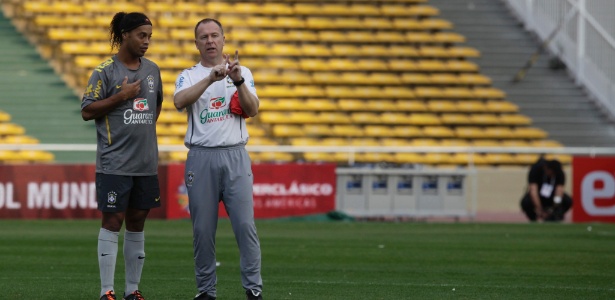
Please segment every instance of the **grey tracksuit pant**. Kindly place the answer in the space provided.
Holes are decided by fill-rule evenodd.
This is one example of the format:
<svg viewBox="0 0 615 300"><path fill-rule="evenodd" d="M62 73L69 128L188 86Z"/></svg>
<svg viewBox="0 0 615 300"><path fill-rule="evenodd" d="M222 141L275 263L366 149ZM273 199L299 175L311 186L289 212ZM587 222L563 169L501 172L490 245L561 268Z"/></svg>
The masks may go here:
<svg viewBox="0 0 615 300"><path fill-rule="evenodd" d="M216 286L217 280L216 273L215 240L218 218L218 203L222 200L230 219L240 254L240 263L242 284L244 288L262 292L261 265L261 257L260 246L254 221L253 198L253 180L250 157L242 144L234 146L213 148L193 147L189 151L185 167L185 178L189 199L189 207L193 228L193 241L197 290L216 297Z"/></svg>

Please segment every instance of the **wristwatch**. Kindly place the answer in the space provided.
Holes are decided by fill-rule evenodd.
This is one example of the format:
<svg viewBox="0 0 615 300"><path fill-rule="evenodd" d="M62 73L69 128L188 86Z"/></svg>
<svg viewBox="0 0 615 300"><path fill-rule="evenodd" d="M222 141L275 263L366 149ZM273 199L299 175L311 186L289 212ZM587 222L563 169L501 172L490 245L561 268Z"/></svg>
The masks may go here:
<svg viewBox="0 0 615 300"><path fill-rule="evenodd" d="M233 83L233 84L238 87L238 86L242 85L245 81L245 80L242 76L241 80L235 82L234 80Z"/></svg>

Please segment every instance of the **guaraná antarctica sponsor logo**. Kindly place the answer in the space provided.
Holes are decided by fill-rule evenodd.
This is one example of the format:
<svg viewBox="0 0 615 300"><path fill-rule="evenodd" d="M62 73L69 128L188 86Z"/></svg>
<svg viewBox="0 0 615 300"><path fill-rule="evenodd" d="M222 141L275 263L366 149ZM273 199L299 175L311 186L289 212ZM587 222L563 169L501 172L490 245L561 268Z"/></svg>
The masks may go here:
<svg viewBox="0 0 615 300"><path fill-rule="evenodd" d="M128 109L124 111L124 124L154 124L154 113L150 111L147 99L143 98L137 98L133 101L133 105L132 109Z"/></svg>

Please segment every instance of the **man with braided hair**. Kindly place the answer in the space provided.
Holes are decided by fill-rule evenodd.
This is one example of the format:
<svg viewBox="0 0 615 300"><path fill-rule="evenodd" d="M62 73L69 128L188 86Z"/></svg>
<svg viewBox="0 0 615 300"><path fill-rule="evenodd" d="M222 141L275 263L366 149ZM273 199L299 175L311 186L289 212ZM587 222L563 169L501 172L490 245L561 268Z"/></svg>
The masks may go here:
<svg viewBox="0 0 615 300"><path fill-rule="evenodd" d="M96 183L98 207L102 212L102 225L98 237L98 256L101 284L100 300L116 300L114 289L114 275L118 250L118 238L120 230L125 220L124 247L123 251L125 263L126 283L123 299L131 300L144 299L138 288L145 257L144 244L144 224L150 209L160 206L160 191L157 173L158 163L158 153L156 131L156 121L160 113L163 99L162 85L159 66L143 57L149 47L152 34L152 24L149 18L142 13L134 12L130 13L118 12L110 23L110 39L112 49L117 48L118 52L93 70L80 106L84 121L95 120L97 136Z"/></svg>

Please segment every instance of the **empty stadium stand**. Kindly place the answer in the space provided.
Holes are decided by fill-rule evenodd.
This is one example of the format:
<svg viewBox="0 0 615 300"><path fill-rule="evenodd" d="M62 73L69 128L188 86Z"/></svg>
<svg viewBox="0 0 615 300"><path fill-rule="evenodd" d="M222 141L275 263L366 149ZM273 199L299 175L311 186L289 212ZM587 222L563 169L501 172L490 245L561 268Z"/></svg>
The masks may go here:
<svg viewBox="0 0 615 300"><path fill-rule="evenodd" d="M163 145L181 145L186 126L185 116L175 111L171 102L175 78L181 70L195 64L199 58L193 43L194 24L203 17L217 17L225 27L226 51L238 49L243 64L253 71L261 104L259 116L248 119L251 145L329 145L367 147L394 146L493 146L536 145L542 142L558 146L544 130L534 125L533 119L519 110L519 106L508 101L508 94L483 72L479 62L483 51L466 43L468 38L456 30L455 23L442 17L440 9L427 0L407 0L351 1L336 3L289 0L275 2L237 1L136 1L119 3L102 0L68 0L52 2L38 1L7 1L13 21L22 32L30 38L63 78L77 93L81 92L92 69L110 55L107 27L113 13L121 10L146 12L154 21L154 39L147 55L161 67L166 99L158 126L159 143ZM314 152L300 153L250 153L255 161L318 161L346 163L351 159L359 163L423 164L448 166L465 164L469 161L479 165L528 165L536 155L523 156L510 153L465 155L449 153L391 153L368 151L354 154ZM163 160L185 161L185 152L164 154Z"/></svg>

